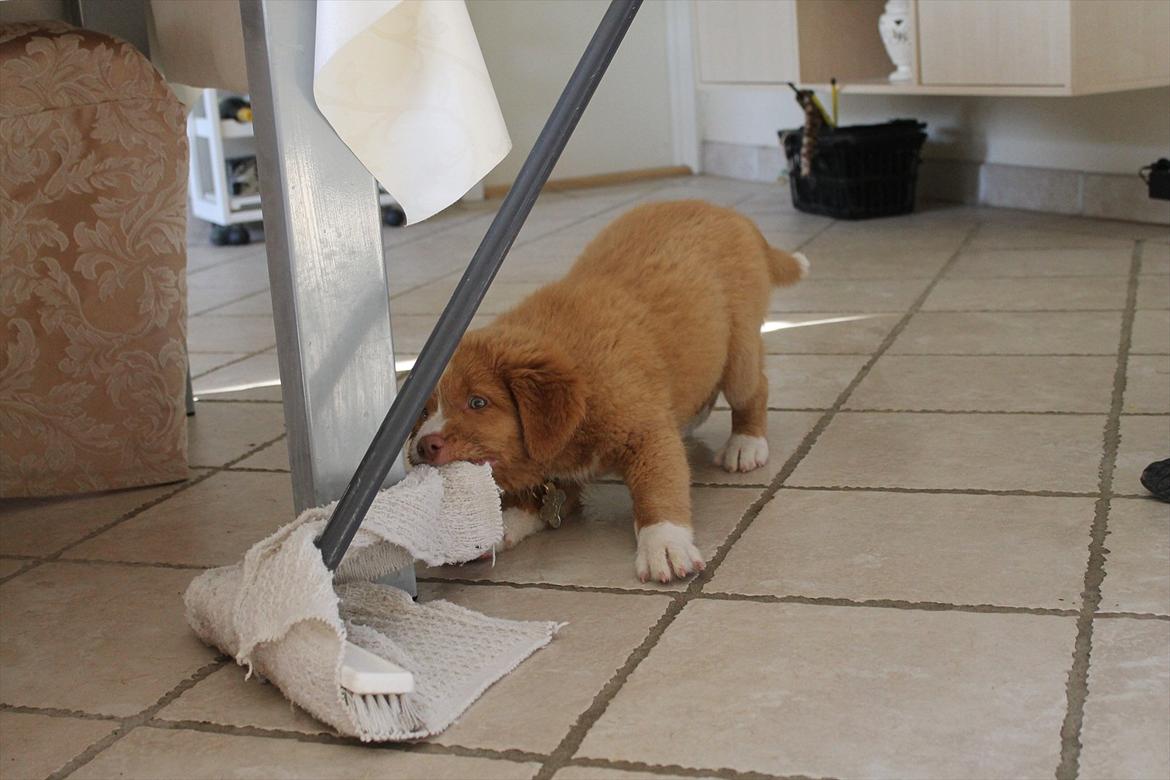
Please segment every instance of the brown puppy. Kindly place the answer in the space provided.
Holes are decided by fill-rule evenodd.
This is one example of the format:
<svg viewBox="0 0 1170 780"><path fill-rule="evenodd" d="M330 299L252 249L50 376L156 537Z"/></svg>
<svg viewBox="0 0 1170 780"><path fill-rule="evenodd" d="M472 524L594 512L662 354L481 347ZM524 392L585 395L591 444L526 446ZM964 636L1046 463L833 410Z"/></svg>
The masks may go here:
<svg viewBox="0 0 1170 780"><path fill-rule="evenodd" d="M721 391L732 410L732 432L715 461L729 471L749 471L766 464L767 380L762 371L763 346L760 334L773 286L796 282L807 272L807 259L771 248L752 222L735 212L696 200L642 205L619 218L594 239L562 280L544 286L485 328L467 333L444 374L409 448L411 460L439 465L455 460L487 461L505 494L505 549L545 526L537 512L543 484L575 486L606 472L621 475L632 493L637 544L636 574L664 582L704 569L704 561L693 543L689 491L690 475L682 438L684 430L703 421Z"/></svg>

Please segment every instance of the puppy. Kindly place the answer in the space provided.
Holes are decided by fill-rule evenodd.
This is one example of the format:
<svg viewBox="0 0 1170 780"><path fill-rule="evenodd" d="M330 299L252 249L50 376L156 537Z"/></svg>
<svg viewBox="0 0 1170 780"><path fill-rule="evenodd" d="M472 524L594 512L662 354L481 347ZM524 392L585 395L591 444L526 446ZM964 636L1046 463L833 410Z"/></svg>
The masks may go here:
<svg viewBox="0 0 1170 780"><path fill-rule="evenodd" d="M637 548L634 568L639 579L666 582L703 570L705 561L693 542L688 470L683 433L703 421L722 392L732 410L732 431L714 460L727 471L750 471L765 464L769 455L766 437L768 382L762 371L763 344L760 333L773 286L795 283L807 273L807 259L770 247L752 221L730 210L696 200L640 205L613 222L592 241L562 280L544 286L486 327L466 333L413 435L408 453L412 462L440 465L457 460L488 462L505 495L505 549L560 519L560 512L544 512L552 495L573 508L579 485L606 472L620 475L632 492Z"/></svg>

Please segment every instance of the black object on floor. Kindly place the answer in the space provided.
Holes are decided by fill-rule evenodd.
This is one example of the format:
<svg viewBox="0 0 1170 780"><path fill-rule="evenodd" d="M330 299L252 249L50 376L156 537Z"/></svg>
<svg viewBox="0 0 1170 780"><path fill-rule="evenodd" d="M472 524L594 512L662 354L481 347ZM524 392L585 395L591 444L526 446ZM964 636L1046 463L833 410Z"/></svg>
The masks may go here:
<svg viewBox="0 0 1170 780"><path fill-rule="evenodd" d="M212 244L217 246L232 245L245 245L250 243L251 239L250 234L246 226L242 224L237 224L225 226L213 224L211 228L210 240Z"/></svg>
<svg viewBox="0 0 1170 780"><path fill-rule="evenodd" d="M1164 460L1153 462L1145 468L1140 478L1142 485L1155 497L1164 502L1170 503L1170 458Z"/></svg>
<svg viewBox="0 0 1170 780"><path fill-rule="evenodd" d="M804 135L803 130L779 131L787 162L793 206L801 211L843 219L861 219L910 213L914 209L920 149L926 138L925 124L911 119L901 119L882 124L821 128L816 138L807 177L801 173L801 157Z"/></svg>

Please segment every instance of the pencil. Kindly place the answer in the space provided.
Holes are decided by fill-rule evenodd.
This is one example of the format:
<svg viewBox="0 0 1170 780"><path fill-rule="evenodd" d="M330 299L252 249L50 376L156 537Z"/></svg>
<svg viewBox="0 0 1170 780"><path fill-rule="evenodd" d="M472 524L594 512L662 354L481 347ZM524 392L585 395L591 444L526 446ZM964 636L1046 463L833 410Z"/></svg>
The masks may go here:
<svg viewBox="0 0 1170 780"><path fill-rule="evenodd" d="M835 128L838 124L839 89L838 86L837 81L834 76L830 81L831 87L832 123Z"/></svg>

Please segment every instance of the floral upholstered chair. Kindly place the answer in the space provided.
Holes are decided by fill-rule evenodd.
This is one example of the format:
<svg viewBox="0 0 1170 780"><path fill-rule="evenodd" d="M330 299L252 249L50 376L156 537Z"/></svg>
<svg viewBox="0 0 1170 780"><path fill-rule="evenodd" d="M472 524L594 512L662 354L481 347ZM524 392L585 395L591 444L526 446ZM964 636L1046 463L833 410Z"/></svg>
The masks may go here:
<svg viewBox="0 0 1170 780"><path fill-rule="evenodd" d="M186 148L184 109L149 61L130 45L110 37L56 22L0 25L0 329L5 343L0 355L0 497L56 495L168 482L186 477Z"/></svg>

